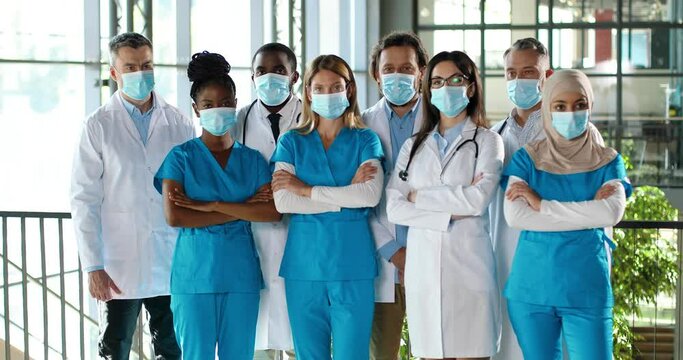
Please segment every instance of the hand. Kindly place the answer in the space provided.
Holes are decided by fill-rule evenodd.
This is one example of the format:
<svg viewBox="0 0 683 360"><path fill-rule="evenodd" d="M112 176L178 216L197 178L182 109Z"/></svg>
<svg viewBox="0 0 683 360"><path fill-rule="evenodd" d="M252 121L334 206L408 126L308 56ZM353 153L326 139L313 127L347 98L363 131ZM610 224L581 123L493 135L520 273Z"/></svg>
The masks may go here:
<svg viewBox="0 0 683 360"><path fill-rule="evenodd" d="M252 203L267 202L273 200L273 193L272 193L270 184L268 184L257 191L253 196L246 200L246 203Z"/></svg>
<svg viewBox="0 0 683 360"><path fill-rule="evenodd" d="M484 174L482 173L480 173L474 177L471 183L472 186L476 185L478 183L484 178Z"/></svg>
<svg viewBox="0 0 683 360"><path fill-rule="evenodd" d="M594 199L597 200L603 200L608 198L613 195L616 191L617 190L616 186L615 186L611 184L605 184L600 188L596 194Z"/></svg>
<svg viewBox="0 0 683 360"><path fill-rule="evenodd" d="M276 192L280 190L287 190L297 195L307 197L311 197L311 191L312 187L304 183L294 175L288 172L283 170L279 170L274 173L271 184L272 191Z"/></svg>
<svg viewBox="0 0 683 360"><path fill-rule="evenodd" d="M404 285L404 271L400 270L398 270L398 274L399 282L403 287Z"/></svg>
<svg viewBox="0 0 683 360"><path fill-rule="evenodd" d="M181 207L203 212L211 212L215 211L216 202L205 202L197 201L193 200L188 197L179 189L175 187L174 191L169 193L169 197L172 202L176 205Z"/></svg>
<svg viewBox="0 0 683 360"><path fill-rule="evenodd" d="M378 169L377 167L369 163L365 163L358 168L352 180L352 184L364 183L365 182L373 179L375 174L377 173Z"/></svg>
<svg viewBox="0 0 683 360"><path fill-rule="evenodd" d="M390 260L393 265L401 272L403 272L405 268L406 253L406 249L405 247L401 247L391 258Z"/></svg>
<svg viewBox="0 0 683 360"><path fill-rule="evenodd" d="M121 294L121 291L109 276L105 270L97 270L88 273L88 279L89 291L92 297L100 301L108 301L112 299L112 295L111 290L112 290L117 294Z"/></svg>
<svg viewBox="0 0 683 360"><path fill-rule="evenodd" d="M517 182L510 185L506 193L506 198L511 201L513 201L520 197L526 200L526 201L532 209L536 211L540 211L541 199L536 192L535 192L526 184L522 182Z"/></svg>
<svg viewBox="0 0 683 360"><path fill-rule="evenodd" d="M415 190L411 190L407 197L407 199L408 201L414 203L416 202L416 197L417 191Z"/></svg>

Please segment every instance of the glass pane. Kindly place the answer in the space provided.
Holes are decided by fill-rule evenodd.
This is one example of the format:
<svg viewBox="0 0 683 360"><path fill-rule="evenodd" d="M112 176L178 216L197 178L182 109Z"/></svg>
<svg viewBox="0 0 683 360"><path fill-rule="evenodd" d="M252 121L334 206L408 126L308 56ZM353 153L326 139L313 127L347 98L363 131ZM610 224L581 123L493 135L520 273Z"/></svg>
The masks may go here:
<svg viewBox="0 0 683 360"><path fill-rule="evenodd" d="M491 125L507 117L513 106L509 100L507 94L506 85L506 81L504 77L486 77L484 88L486 113Z"/></svg>
<svg viewBox="0 0 683 360"><path fill-rule="evenodd" d="M233 67L243 67L250 68L252 51L250 31L251 27L250 2L246 1L200 0L193 0L191 10L191 54L205 50L222 54Z"/></svg>
<svg viewBox="0 0 683 360"><path fill-rule="evenodd" d="M554 23L588 23L611 22L616 22L617 4L617 0L604 0L596 2L592 2L583 0L553 0L553 10L552 14ZM543 7L545 13L538 13L542 23L548 23L547 13L549 6L549 0L541 0L538 8Z"/></svg>
<svg viewBox="0 0 683 360"><path fill-rule="evenodd" d="M186 80L186 69L184 66L180 68L165 66L157 66L154 68L155 86L155 90L165 101L174 106L178 103L178 76L182 74Z"/></svg>
<svg viewBox="0 0 683 360"><path fill-rule="evenodd" d="M511 30L489 30L485 32L485 60L487 69L504 69L503 53L512 45L511 36Z"/></svg>
<svg viewBox="0 0 683 360"><path fill-rule="evenodd" d="M624 77L622 101L623 105L623 117L625 126L623 148L631 153L631 160L634 165L633 181L640 185L683 185L683 165L680 161L683 157L683 148L680 140L683 136L683 121L682 98L683 78L657 77Z"/></svg>
<svg viewBox="0 0 683 360"><path fill-rule="evenodd" d="M153 0L153 37L152 41L154 49L154 62L157 64L177 64L177 41L176 17L176 1L172 0Z"/></svg>
<svg viewBox="0 0 683 360"><path fill-rule="evenodd" d="M0 13L0 58L9 59L21 59L67 61L82 61L84 56L84 40L83 36L84 20L84 4L82 0L47 1L26 0L24 1L4 1Z"/></svg>
<svg viewBox="0 0 683 360"><path fill-rule="evenodd" d="M508 24L513 20L517 20L513 23L523 23L528 20L526 14L525 15L518 13L511 14L511 7L510 0L489 0L485 2L485 24ZM533 12L526 11L531 14L531 24L534 21ZM531 0L531 6L535 6L535 0ZM511 19L514 14L515 19Z"/></svg>
<svg viewBox="0 0 683 360"><path fill-rule="evenodd" d="M675 4L677 0L660 0L656 1L648 0L625 0L622 2L623 16L623 22L666 22L673 21L675 17L674 14ZM680 9L681 5L679 0L678 6ZM680 16L678 18L680 21Z"/></svg>
<svg viewBox="0 0 683 360"><path fill-rule="evenodd" d="M418 0L418 6L417 10L418 16L418 25L446 25L479 24L481 19L480 8L480 0Z"/></svg>
<svg viewBox="0 0 683 360"><path fill-rule="evenodd" d="M422 40L429 54L432 56L442 51L452 51L457 50L466 52L479 67L481 50L480 37L480 30L438 30L436 31L423 31L418 34Z"/></svg>
<svg viewBox="0 0 683 360"><path fill-rule="evenodd" d="M2 210L25 211L69 211L68 193L72 155L85 116L84 91L84 67L80 65L57 65L0 64L0 147L0 161L5 169L12 169L10 176L0 176L0 188L12 190L0 192L0 206Z"/></svg>
<svg viewBox="0 0 683 360"><path fill-rule="evenodd" d="M532 24L536 23L537 12L535 11L536 7L536 0L511 0L511 23L515 25ZM540 6L538 9L539 15L542 9ZM487 2L486 6L487 12L488 10L489 6ZM545 10L547 13L547 6Z"/></svg>
<svg viewBox="0 0 683 360"><path fill-rule="evenodd" d="M320 54L340 54L340 43L341 39L340 34L340 20L338 16L328 16L328 14L340 14L340 0L332 0L319 2L319 13L320 19L324 19L326 20L319 23L319 48ZM314 59L308 59L309 62Z"/></svg>
<svg viewBox="0 0 683 360"><path fill-rule="evenodd" d="M624 66L624 72L629 72L634 69L670 69L678 71L683 70L683 57L681 51L683 51L683 30L655 29L625 29L622 33L622 59Z"/></svg>
<svg viewBox="0 0 683 360"><path fill-rule="evenodd" d="M589 72L604 73L616 73L616 29L583 30L567 29L553 30L553 42L551 59L553 68L573 68L584 69Z"/></svg>

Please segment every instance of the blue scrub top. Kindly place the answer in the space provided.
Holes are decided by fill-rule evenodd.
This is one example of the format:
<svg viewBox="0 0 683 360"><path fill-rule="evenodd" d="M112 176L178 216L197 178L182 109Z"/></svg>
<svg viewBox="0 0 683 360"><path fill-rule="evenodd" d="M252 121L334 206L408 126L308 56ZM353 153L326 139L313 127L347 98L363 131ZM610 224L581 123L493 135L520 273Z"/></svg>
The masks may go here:
<svg viewBox="0 0 683 360"><path fill-rule="evenodd" d="M576 231L543 232L522 230L514 257L511 272L503 294L509 299L532 304L565 307L613 307L613 300L605 242L613 243L605 235L603 227ZM536 169L534 162L526 150L522 148L514 154L509 164L504 170L501 185L506 188L509 176L516 176L527 182L532 189L544 200L556 200L562 202L592 201L596 193L605 182L617 179L621 181L625 188L627 198L632 193L632 187L627 178L623 160L620 155L604 166L593 171L571 174L555 174Z"/></svg>
<svg viewBox="0 0 683 360"><path fill-rule="evenodd" d="M180 228L172 263L171 276L171 294L237 292L259 292L263 285L258 256L253 239L250 222L238 220L222 224L199 228ZM259 188L271 181L270 167L260 153L235 142L225 168L221 167L201 139L197 138L172 148L155 176L154 186L161 193L163 179L171 179L183 184L186 195L192 199L200 201L243 202L256 193Z"/></svg>
<svg viewBox="0 0 683 360"><path fill-rule="evenodd" d="M372 279L377 276L377 265L375 257L375 246L368 220L369 208L342 208L341 212L331 212L316 214L293 214L290 220L288 237L279 275L287 279L315 281L326 281ZM379 137L369 129L351 129L344 127L326 152L317 129L305 135L293 129L281 136L270 162L283 162L291 164L295 167L297 177L307 184L313 186L346 186L350 184L359 166L364 162L371 159L383 160L383 152Z"/></svg>

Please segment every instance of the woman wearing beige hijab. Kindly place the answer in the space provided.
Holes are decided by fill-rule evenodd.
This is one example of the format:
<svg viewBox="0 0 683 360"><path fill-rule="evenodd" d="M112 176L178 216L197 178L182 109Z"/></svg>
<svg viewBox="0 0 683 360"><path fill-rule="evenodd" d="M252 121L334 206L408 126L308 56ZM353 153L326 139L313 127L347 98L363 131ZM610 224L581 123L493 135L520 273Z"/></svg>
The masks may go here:
<svg viewBox="0 0 683 360"><path fill-rule="evenodd" d="M570 359L612 359L612 311L613 301L605 241L613 245L603 228L615 225L623 216L626 196L630 195L632 189L626 176L623 160L615 150L604 146L597 129L589 122L593 105L593 94L589 80L583 72L572 70L557 71L547 81L543 90L542 116L546 139L531 143L518 151L504 171L502 185L507 187L504 209L505 217L510 226L522 229L512 266L512 270L504 291L512 324L526 360L562 359L561 334L565 340Z"/></svg>

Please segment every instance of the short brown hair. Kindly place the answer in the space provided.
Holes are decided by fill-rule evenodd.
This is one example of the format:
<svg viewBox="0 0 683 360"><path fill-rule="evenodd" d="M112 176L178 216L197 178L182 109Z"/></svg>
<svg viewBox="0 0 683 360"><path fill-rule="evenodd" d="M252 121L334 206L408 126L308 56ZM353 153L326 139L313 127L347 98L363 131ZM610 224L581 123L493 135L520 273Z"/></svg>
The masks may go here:
<svg viewBox="0 0 683 360"><path fill-rule="evenodd" d="M376 74L378 70L379 57L384 49L395 46L408 46L414 49L418 61L418 65L420 69L424 68L427 64L429 59L427 52L418 36L411 32L392 32L381 39L372 49L370 59L370 66L369 71L372 78L377 81Z"/></svg>

